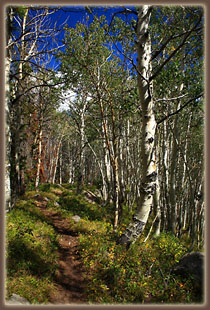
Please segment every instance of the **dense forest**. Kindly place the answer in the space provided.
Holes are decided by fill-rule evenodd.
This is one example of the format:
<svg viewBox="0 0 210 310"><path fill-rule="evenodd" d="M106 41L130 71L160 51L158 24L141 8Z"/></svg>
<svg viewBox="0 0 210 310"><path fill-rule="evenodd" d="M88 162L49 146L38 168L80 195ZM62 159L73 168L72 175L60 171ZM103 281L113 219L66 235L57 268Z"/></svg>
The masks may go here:
<svg viewBox="0 0 210 310"><path fill-rule="evenodd" d="M7 7L5 12L6 32L5 87L5 117L6 152L5 175L6 220L6 298L16 295L26 298L32 304L53 303L194 303L203 301L200 260L189 272L179 273L176 267L183 259L203 256L205 236L204 165L204 8L196 6L156 6L144 5L140 7L57 7L21 6ZM60 267L62 261L66 265L62 274Z"/></svg>

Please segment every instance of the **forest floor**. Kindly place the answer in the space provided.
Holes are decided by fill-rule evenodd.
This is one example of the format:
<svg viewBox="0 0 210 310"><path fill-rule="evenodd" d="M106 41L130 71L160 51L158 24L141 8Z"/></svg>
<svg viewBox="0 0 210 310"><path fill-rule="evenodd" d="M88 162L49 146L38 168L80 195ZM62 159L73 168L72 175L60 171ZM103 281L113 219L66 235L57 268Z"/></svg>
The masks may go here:
<svg viewBox="0 0 210 310"><path fill-rule="evenodd" d="M58 257L58 267L55 273L55 281L54 285L56 289L51 293L49 299L50 303L55 304L67 304L71 303L80 304L84 304L87 298L87 297L84 291L85 282L84 273L84 269L80 258L78 246L79 242L78 237L78 233L76 233L70 229L70 224L68 219L63 218L59 212L53 211L47 209L47 203L43 198L37 203L37 207L42 211L42 213L52 221L52 225L58 235L59 249L57 253Z"/></svg>
<svg viewBox="0 0 210 310"><path fill-rule="evenodd" d="M152 217L148 222L143 234L129 249L116 244L117 239L132 219L132 213L125 205L117 232L113 233L113 205L102 206L97 188L85 188L81 194L77 194L76 186L67 184L58 185L42 184L38 191L28 191L17 202L15 207L7 216L7 279L6 284L7 288L6 297L7 301L14 294L24 297L32 304L52 304L56 305L77 304L112 304L185 303L198 302L197 293L190 279L185 279L170 272L183 255L187 253L190 240L181 240L169 233L163 231L159 237L151 237L144 243L152 222ZM75 216L79 217L79 221L75 220Z"/></svg>

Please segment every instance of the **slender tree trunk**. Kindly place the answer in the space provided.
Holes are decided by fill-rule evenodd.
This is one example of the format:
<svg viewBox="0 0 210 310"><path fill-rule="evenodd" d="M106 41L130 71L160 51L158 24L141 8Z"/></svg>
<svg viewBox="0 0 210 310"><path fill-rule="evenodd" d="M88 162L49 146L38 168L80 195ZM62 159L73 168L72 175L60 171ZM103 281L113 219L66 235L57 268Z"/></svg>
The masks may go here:
<svg viewBox="0 0 210 310"><path fill-rule="evenodd" d="M127 246L138 238L144 229L147 222L153 199L156 188L156 181L157 177L155 161L154 144L156 125L155 117L153 109L154 105L152 97L152 88L149 79L151 75L151 44L148 30L151 12L150 6L145 5L139 8L137 26L137 52L138 82L138 86L140 97L140 101L142 113L142 131L141 152L142 164L141 162L142 174L140 189L140 196L136 214L135 215L132 222L121 236L117 243L128 245Z"/></svg>
<svg viewBox="0 0 210 310"><path fill-rule="evenodd" d="M155 229L154 232L154 236L158 236L160 235L161 223L161 217L160 200L160 193L159 182L157 178L157 187L154 197L154 205L155 213L157 218L154 225Z"/></svg>
<svg viewBox="0 0 210 310"><path fill-rule="evenodd" d="M103 140L103 149L104 157L103 155L104 168L104 172L106 183L106 194L105 205L108 202L110 202L111 196L110 198L111 192L111 165L109 155L109 153L107 149L106 139L103 125L102 123Z"/></svg>
<svg viewBox="0 0 210 310"><path fill-rule="evenodd" d="M170 224L169 228L174 235L176 232L176 225L177 219L176 221L177 215L177 208L176 203L177 205L176 192L176 188L175 190L176 182L176 172L178 157L178 153L179 129L178 124L179 120L179 116L178 113L175 117L174 124L173 132L172 149L172 154L170 172L170 188L169 192L170 202ZM183 48L182 49L182 69L181 67L183 78L184 76L184 60L185 52ZM181 83L179 89L180 95L182 92L184 87L184 83ZM179 109L181 104L179 100L176 106L176 110L178 110ZM185 30L184 28L183 31Z"/></svg>
<svg viewBox="0 0 210 310"><path fill-rule="evenodd" d="M115 133L115 120L112 102L110 102L111 111L112 115L112 123L113 147L113 151L112 153L111 144L109 138L108 130L107 127L104 114L104 109L102 101L100 97L99 91L98 90L98 95L100 111L101 115L103 129L107 148L112 168L113 176L113 197L115 209L114 220L114 230L116 230L118 225L119 215L119 184L118 167L117 146L117 141Z"/></svg>
<svg viewBox="0 0 210 310"><path fill-rule="evenodd" d="M80 129L79 127L80 133L80 145L79 164L78 170L77 187L77 192L78 194L81 193L83 185L84 185L85 171L85 131L85 114L87 103L88 102L84 102L83 106L80 112ZM86 100L86 97L85 99L82 100Z"/></svg>
<svg viewBox="0 0 210 310"><path fill-rule="evenodd" d="M54 157L53 156L53 149L51 141L49 141L49 165L48 172L49 170L48 175L48 177L47 182L50 183L51 183L52 172L53 168Z"/></svg>
<svg viewBox="0 0 210 310"><path fill-rule="evenodd" d="M156 183L156 190L154 196L154 201L153 206L154 204L154 214L156 218L154 225L154 236L159 236L161 227L161 217L160 200L160 190L159 179L157 176ZM157 141L157 145L155 146L157 150L156 154L157 162L160 162L160 150L159 141ZM159 176L159 170L158 166L156 167L157 171L157 175Z"/></svg>
<svg viewBox="0 0 210 310"><path fill-rule="evenodd" d="M163 122L162 127L162 186L161 191L163 196L162 199L162 227L164 228L169 225L168 224L166 220L166 216L168 220L170 216L169 203L168 189L169 187L169 169L168 164L169 160L168 156L169 142L169 138L167 122Z"/></svg>
<svg viewBox="0 0 210 310"><path fill-rule="evenodd" d="M114 164L114 196L115 209L114 222L114 231L116 231L118 226L119 218L119 207L120 209L119 200L119 193L120 189L119 182L118 168L118 164L117 157L115 157Z"/></svg>
<svg viewBox="0 0 210 310"><path fill-rule="evenodd" d="M174 234L175 234L176 224L177 211L176 204L176 188L175 190L176 182L176 170L177 166L178 150L178 136L179 132L178 127L178 114L177 114L174 121L172 149L171 151L172 153L171 163L170 170L170 187L169 191L170 203L170 215L169 230ZM180 103L178 103L176 107L176 111L180 107Z"/></svg>
<svg viewBox="0 0 210 310"><path fill-rule="evenodd" d="M10 179L11 177L11 130L10 117L11 119L9 106L10 98L9 100L10 88L10 82L9 78L11 62L11 57L9 47L8 47L6 48L5 69L5 145L6 149L5 156L5 203L6 209L7 211L11 209L12 205L11 181ZM6 29L6 44L9 46L9 45L12 41L12 39L9 28L13 21L13 8L11 7L9 8L8 9L8 29Z"/></svg>
<svg viewBox="0 0 210 310"><path fill-rule="evenodd" d="M89 147L93 154L97 163L97 165L98 165L102 180L102 187L103 199L106 203L108 195L107 190L106 178L102 167L102 164L99 159L96 153L88 141L87 143L88 147Z"/></svg>
<svg viewBox="0 0 210 310"><path fill-rule="evenodd" d="M114 195L115 212L114 221L114 231L116 231L118 226L119 218L120 204L119 200L120 192L119 171L118 157L117 148L116 126L115 125L115 117L113 104L111 99L110 99L109 103L110 105L112 118L112 128L113 148L113 152L114 158L111 160L113 169L113 175Z"/></svg>
<svg viewBox="0 0 210 310"><path fill-rule="evenodd" d="M20 104L18 101L15 106L13 104L10 109L10 113L11 121L10 120L11 128L11 146L10 148L11 152L10 156L11 162L10 160L11 166L10 174L11 178L11 197L12 205L14 205L16 200L17 195L21 194L20 193L20 119L21 115L20 110Z"/></svg>
<svg viewBox="0 0 210 310"><path fill-rule="evenodd" d="M40 178L40 173L42 157L42 131L43 133L42 129L43 117L42 115L42 118L40 122L40 127L38 137L38 146L37 163L37 168L35 182L35 188L37 192L38 190L38 189Z"/></svg>
<svg viewBox="0 0 210 310"><path fill-rule="evenodd" d="M23 62L19 62L17 70L18 75L12 90L13 100L10 112L12 116L12 121L11 119L10 125L12 122L11 131L11 156L10 154L11 160L11 190L12 204L15 204L16 195L23 194L25 190L24 177L24 164L23 160L24 156L22 156L23 151L21 148L21 128L23 124L22 115L22 109L23 109L20 98L18 99L19 94L24 82L23 79ZM26 55L25 46L25 35L26 21L28 14L28 9L26 9L24 13L22 24L22 33L20 43L20 58L25 60L25 53Z"/></svg>
<svg viewBox="0 0 210 310"><path fill-rule="evenodd" d="M55 180L56 174L58 163L59 156L61 144L62 142L63 134L62 134L59 141L57 146L56 149L54 161L54 165L52 174L51 183L54 184L55 184Z"/></svg>
<svg viewBox="0 0 210 310"><path fill-rule="evenodd" d="M120 188L119 183L119 177L118 173L119 173L117 149L117 140L116 133L114 108L112 100L112 96L110 94L108 89L106 89L109 99L109 105L111 112L112 135L112 145L109 136L109 135L107 126L104 113L104 109L100 86L101 81L100 78L100 73L101 65L100 67L98 63L97 72L97 77L93 76L91 72L90 73L91 76L94 83L96 87L97 97L100 111L102 124L105 138L106 145L108 152L111 165L113 174L113 196L115 211L114 218L114 222L113 226L115 231L117 229L119 217L119 192Z"/></svg>
<svg viewBox="0 0 210 310"><path fill-rule="evenodd" d="M132 205L132 201L136 195L135 192L135 186L136 180L134 180L134 166L135 168L134 162L131 155L130 142L130 121L128 118L127 125L126 142L126 146L127 170L127 176L126 180L128 188L126 190L126 201L128 205L128 206Z"/></svg>
<svg viewBox="0 0 210 310"><path fill-rule="evenodd" d="M62 182L62 151L60 152L59 163L59 183L61 186Z"/></svg>
<svg viewBox="0 0 210 310"><path fill-rule="evenodd" d="M186 194L186 181L187 183L186 167L187 157L188 143L190 131L192 118L192 113L189 118L189 119L186 132L186 136L185 140L183 144L182 153L182 157L180 153L180 164L182 164L183 168L181 184L183 184L182 189L182 198L184 194L185 196ZM179 224L178 237L181 237L182 233L182 229L185 229L186 225L186 201L184 200L185 201L180 201L179 220Z"/></svg>
<svg viewBox="0 0 210 310"><path fill-rule="evenodd" d="M85 112L87 103L85 103L83 109L82 108L81 119L81 167L82 181L82 185L84 184L85 172Z"/></svg>
<svg viewBox="0 0 210 310"><path fill-rule="evenodd" d="M10 62L8 55L6 58L5 65L5 139L6 143L5 144L6 148L5 157L5 194L6 210L10 210L11 206L11 194L10 175L10 171L11 167L10 162L11 151L10 148L11 140L11 136L9 118L9 89L10 91L9 82Z"/></svg>
<svg viewBox="0 0 210 310"><path fill-rule="evenodd" d="M68 140L68 152L69 164L68 162L69 168L69 178L68 183L72 184L74 183L75 173L75 168L73 162L73 156L72 152L70 148L70 144Z"/></svg>
<svg viewBox="0 0 210 310"><path fill-rule="evenodd" d="M119 145L118 149L119 159L119 171L120 189L120 204L124 201L125 197L125 180L124 175L125 177L124 168L124 159L123 161L124 155L124 138L123 140L124 135L123 120L121 119L119 119L120 124L119 139Z"/></svg>

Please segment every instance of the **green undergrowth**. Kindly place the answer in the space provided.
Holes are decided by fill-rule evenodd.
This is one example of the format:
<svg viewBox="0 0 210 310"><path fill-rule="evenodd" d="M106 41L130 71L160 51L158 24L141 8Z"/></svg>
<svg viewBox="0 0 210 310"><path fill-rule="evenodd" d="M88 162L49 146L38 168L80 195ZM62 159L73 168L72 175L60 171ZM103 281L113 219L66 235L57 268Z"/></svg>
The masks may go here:
<svg viewBox="0 0 210 310"><path fill-rule="evenodd" d="M17 202L13 210L7 215L6 226L6 247L7 251L6 256L6 275L7 279L6 284L7 289L6 294L7 299L12 293L15 293L26 298L32 303L45 303L48 301L49 293L53 288L52 281L56 268L56 253L58 246L57 236L50 222L37 208L35 204L35 199L27 199L29 192L25 197Z"/></svg>
<svg viewBox="0 0 210 310"><path fill-rule="evenodd" d="M145 236L144 235L134 244L127 251L124 247L115 244L117 239L131 219L132 214L129 214L128 210L125 205L123 208L123 217L117 233L113 233L112 223L113 221L113 211L112 207L106 208L96 204L87 202L84 195L76 195L74 187L69 187L72 192L64 192L60 197L59 204L72 215L78 214L83 219L78 223L72 223L73 230L79 232L81 257L86 270L87 282L86 289L90 303L114 304L129 303L189 303L193 302L196 298L193 294L191 282L171 274L172 268L187 251L185 246L179 239L168 233L162 233L159 237L150 239L144 243Z"/></svg>
<svg viewBox="0 0 210 310"><path fill-rule="evenodd" d="M76 193L65 191L62 195L59 200L59 202L62 206L62 209L68 211L70 215L74 215L76 214L83 218L84 219L93 220L91 221L98 220L103 220L106 214L105 209L100 206L101 205L96 205L95 203L89 202L81 195L77 195Z"/></svg>
<svg viewBox="0 0 210 310"><path fill-rule="evenodd" d="M174 237L168 234L163 233L157 238L144 243L142 237L127 250L122 246L116 244L116 243L109 225L102 231L94 232L90 231L88 235L80 235L80 244L83 261L88 272L88 283L87 290L91 303L98 303L112 304L125 303L140 303L189 303L193 301L193 292L191 282L170 274L173 266L186 252L186 248Z"/></svg>
<svg viewBox="0 0 210 310"><path fill-rule="evenodd" d="M59 185L41 184L38 193L33 191L28 192L18 202L15 207L7 216L7 296L16 293L26 298L32 303L47 303L49 294L54 289L53 278L56 268L56 252L58 248L57 237L50 220L43 215L36 206L36 200L45 199L47 208L58 213L64 218L68 218L70 230L78 233L80 244L79 243L80 257L85 269L86 289L89 304L134 304L155 303L159 304L166 303L191 303L197 300L190 281L173 275L172 268L187 251L185 244L169 233L161 233L159 237L149 239L144 243L144 235L128 249L120 245L116 245L116 241L131 219L131 215L126 207L123 208L123 217L117 232L113 234L113 206L105 207L86 196L87 192L85 191L79 195L76 194L76 187L68 184ZM77 223L71 218L75 215L81 216L81 220ZM85 189L94 192L95 188L89 188Z"/></svg>

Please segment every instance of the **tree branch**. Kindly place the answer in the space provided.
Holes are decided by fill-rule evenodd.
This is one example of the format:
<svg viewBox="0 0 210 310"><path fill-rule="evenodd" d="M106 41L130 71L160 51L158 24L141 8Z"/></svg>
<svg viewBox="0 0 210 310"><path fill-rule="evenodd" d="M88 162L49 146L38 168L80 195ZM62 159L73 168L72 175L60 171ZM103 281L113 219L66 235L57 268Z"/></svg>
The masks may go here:
<svg viewBox="0 0 210 310"><path fill-rule="evenodd" d="M154 100L155 103L162 101L170 101L180 99L188 95L189 94L183 94L185 95L181 95L176 97L169 98L165 98Z"/></svg>
<svg viewBox="0 0 210 310"><path fill-rule="evenodd" d="M155 51L152 57L151 56L151 60L153 60L160 54L170 41L176 39L176 38L184 36L186 33L186 35L192 32L191 30L184 32L180 34L175 35L171 35L162 45L159 50ZM198 28L193 30L193 31L197 31L203 28L201 27Z"/></svg>
<svg viewBox="0 0 210 310"><path fill-rule="evenodd" d="M138 13L136 11L128 9L129 8L125 8L121 11L120 11L113 13L111 21L109 25L109 29L110 28L115 16L119 14L133 14L138 15Z"/></svg>
<svg viewBox="0 0 210 310"><path fill-rule="evenodd" d="M192 98L188 101L182 106L177 110L176 111L169 114L162 118L161 120L157 121L157 126L170 117L177 114L181 111L188 105L195 100L198 99L203 96L203 93L202 93L196 97Z"/></svg>
<svg viewBox="0 0 210 310"><path fill-rule="evenodd" d="M174 57L179 50L183 47L187 39L194 30L196 29L200 22L202 18L202 17L201 15L198 21L194 27L188 32L181 43L171 54L160 66L157 70L149 79L149 81L151 81L155 78L157 77L157 76L161 71L164 66L170 61L172 57Z"/></svg>
<svg viewBox="0 0 210 310"><path fill-rule="evenodd" d="M124 53L119 49L114 41L112 41L119 53L120 53L131 62L131 63L135 69L138 75L139 73L140 77L148 83L149 82L141 73L138 69L132 58L131 58Z"/></svg>

